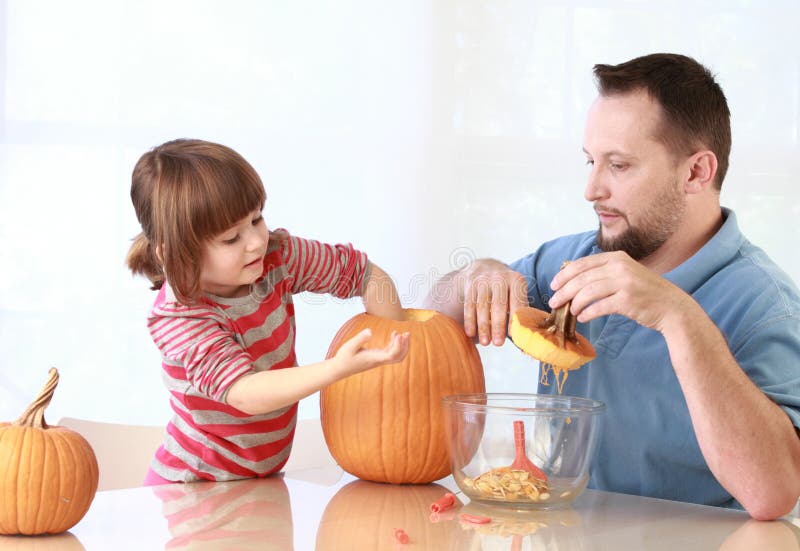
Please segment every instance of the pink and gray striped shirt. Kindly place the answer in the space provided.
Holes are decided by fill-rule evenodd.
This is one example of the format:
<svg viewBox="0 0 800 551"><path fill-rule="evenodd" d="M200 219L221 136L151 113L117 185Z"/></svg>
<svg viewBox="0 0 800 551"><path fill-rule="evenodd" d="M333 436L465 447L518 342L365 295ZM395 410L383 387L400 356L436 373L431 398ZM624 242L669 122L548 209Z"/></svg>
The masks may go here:
<svg viewBox="0 0 800 551"><path fill-rule="evenodd" d="M292 295L305 291L331 294L342 299L359 295L370 266L366 255L349 245L331 245L291 236L283 229L272 233L262 276L246 297L232 298L205 295L199 304L188 306L178 303L167 283L160 290L148 319L149 332L162 354L163 376L175 415L167 425L165 441L157 451L150 467L152 472L169 481L228 480L266 476L280 470L289 457L296 423L297 403L269 413L252 416L226 404L226 392L238 378L249 372L296 367L294 306Z"/></svg>

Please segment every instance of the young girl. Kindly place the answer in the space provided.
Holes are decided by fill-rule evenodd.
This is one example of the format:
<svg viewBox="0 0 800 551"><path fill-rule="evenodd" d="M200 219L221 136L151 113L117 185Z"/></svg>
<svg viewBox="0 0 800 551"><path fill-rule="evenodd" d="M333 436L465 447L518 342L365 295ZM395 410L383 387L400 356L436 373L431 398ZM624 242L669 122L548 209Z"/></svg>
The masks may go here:
<svg viewBox="0 0 800 551"><path fill-rule="evenodd" d="M145 479L146 486L176 481L227 480L265 476L280 470L288 458L294 434L298 400L341 378L373 367L402 360L408 350L408 334L393 335L384 349L364 349L370 334L368 329L349 340L332 359L298 367L295 355L295 325L292 295L304 291L328 293L341 298L362 296L367 313L402 320L402 311L395 287L386 274L350 245L330 245L293 236L284 230L268 231L261 213L266 197L262 182L252 166L229 147L197 140L175 140L159 146L141 156L133 171L131 197L142 231L135 239L126 261L134 274L145 274L158 292L147 326L162 355L164 378L175 415L167 426L165 441L157 451Z"/></svg>

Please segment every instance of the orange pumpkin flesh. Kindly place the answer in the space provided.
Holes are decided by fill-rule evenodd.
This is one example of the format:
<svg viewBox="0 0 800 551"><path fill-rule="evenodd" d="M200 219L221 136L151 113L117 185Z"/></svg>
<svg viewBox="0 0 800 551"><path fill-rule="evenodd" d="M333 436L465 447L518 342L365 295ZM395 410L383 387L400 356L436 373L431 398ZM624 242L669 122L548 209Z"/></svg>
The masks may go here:
<svg viewBox="0 0 800 551"><path fill-rule="evenodd" d="M407 309L405 321L396 321L361 313L345 323L334 338L327 357L333 356L342 344L365 328L370 327L373 335L366 347L384 347L392 331L410 333L409 352L402 362L379 367L345 378L323 389L320 394L320 416L326 442L333 456L344 470L362 479L380 482L424 484L447 476L450 472L444 429L444 416L440 398L447 395L485 391L483 368L475 345L453 319L434 311Z"/></svg>
<svg viewBox="0 0 800 551"><path fill-rule="evenodd" d="M569 302L549 314L531 307L518 308L512 316L508 333L512 342L526 354L542 362L541 383L547 384L547 377L550 371L554 371L559 393L560 394L569 371L578 369L585 363L596 357L596 352L590 342L584 337L575 331L575 319L569 311Z"/></svg>
<svg viewBox="0 0 800 551"><path fill-rule="evenodd" d="M530 307L524 307L516 310L512 317L509 329L509 336L512 340L522 351L544 363L570 370L577 369L596 356L595 350L589 341L577 332L570 334L560 333L556 330L549 330L550 325L546 321L552 316L546 312Z"/></svg>
<svg viewBox="0 0 800 551"><path fill-rule="evenodd" d="M48 426L44 419L44 411L51 399L58 381L58 371L51 368L47 383L39 395L18 420L13 423L0 423L0 535L22 535L54 534L66 531L80 521L88 510L97 489L99 475L97 462L93 451L87 441L77 433L62 427Z"/></svg>

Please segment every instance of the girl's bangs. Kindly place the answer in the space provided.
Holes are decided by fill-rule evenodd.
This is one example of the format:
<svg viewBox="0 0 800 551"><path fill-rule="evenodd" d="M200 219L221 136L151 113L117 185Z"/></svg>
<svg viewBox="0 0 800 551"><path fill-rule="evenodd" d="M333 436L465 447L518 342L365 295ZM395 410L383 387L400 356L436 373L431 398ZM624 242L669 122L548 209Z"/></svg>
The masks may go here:
<svg viewBox="0 0 800 551"><path fill-rule="evenodd" d="M200 171L199 186L205 189L198 195L205 195L206 201L201 201L204 205L196 205L194 226L200 239L209 239L226 231L252 212L263 208L266 196L262 182L255 171L249 164L233 163L229 161L224 163L214 163Z"/></svg>

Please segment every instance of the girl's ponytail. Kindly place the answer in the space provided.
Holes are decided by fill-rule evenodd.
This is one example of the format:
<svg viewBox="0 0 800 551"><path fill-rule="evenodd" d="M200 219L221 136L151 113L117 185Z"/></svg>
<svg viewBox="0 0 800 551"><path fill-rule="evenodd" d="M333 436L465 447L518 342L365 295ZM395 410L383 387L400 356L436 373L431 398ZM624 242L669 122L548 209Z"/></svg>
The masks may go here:
<svg viewBox="0 0 800 551"><path fill-rule="evenodd" d="M134 275L143 275L149 279L152 284L152 289L157 290L161 288L165 280L164 273L149 239L143 233L139 233L134 239L126 257L126 263L128 267Z"/></svg>

